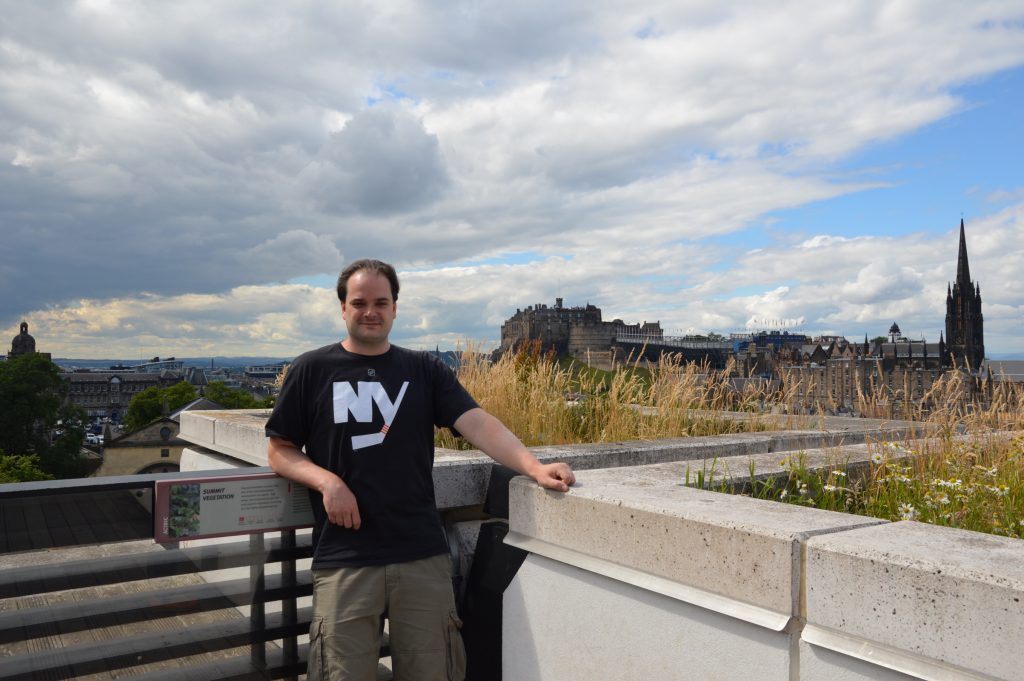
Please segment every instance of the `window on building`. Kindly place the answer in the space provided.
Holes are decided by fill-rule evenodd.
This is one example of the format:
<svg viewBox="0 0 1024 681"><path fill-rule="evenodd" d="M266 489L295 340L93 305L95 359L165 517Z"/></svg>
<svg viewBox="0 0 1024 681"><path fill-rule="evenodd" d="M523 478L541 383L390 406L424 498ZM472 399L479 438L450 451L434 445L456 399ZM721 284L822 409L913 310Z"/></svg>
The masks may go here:
<svg viewBox="0 0 1024 681"><path fill-rule="evenodd" d="M170 450L167 448L162 448L161 451L161 457L164 458L169 458L170 454Z"/></svg>

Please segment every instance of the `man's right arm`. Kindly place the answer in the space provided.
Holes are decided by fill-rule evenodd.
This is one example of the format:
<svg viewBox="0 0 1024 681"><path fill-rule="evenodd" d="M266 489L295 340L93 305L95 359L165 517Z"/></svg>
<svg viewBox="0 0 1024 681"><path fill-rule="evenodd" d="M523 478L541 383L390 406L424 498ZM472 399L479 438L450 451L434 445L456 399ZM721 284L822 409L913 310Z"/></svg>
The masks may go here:
<svg viewBox="0 0 1024 681"><path fill-rule="evenodd" d="M340 477L332 472L316 464L293 443L283 438L271 436L269 440L268 451L268 464L279 475L318 492L322 495L324 507L330 522L350 529L359 529L361 522L356 497Z"/></svg>

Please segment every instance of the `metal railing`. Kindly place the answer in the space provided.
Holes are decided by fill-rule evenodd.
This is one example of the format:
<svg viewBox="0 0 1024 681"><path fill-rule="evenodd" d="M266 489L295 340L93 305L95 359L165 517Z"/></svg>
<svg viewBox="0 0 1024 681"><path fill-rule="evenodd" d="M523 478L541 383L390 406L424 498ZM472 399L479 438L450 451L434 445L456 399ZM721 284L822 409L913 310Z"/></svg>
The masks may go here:
<svg viewBox="0 0 1024 681"><path fill-rule="evenodd" d="M305 672L306 651L297 638L309 631L310 609L298 607L297 599L312 593L308 570L299 575L295 561L312 556L309 538L288 530L273 538L253 533L247 542L227 539L188 548L147 542L154 536L152 518L144 505L157 480L195 478L210 472L161 474L0 485L0 525L3 531L0 565L0 679L64 679L99 673L119 678L177 679L295 678ZM209 577L205 573L231 568L248 568L248 578ZM240 477L267 472L263 467L229 472ZM276 574L268 574L267 565L280 565ZM115 544L139 550L115 550Z"/></svg>

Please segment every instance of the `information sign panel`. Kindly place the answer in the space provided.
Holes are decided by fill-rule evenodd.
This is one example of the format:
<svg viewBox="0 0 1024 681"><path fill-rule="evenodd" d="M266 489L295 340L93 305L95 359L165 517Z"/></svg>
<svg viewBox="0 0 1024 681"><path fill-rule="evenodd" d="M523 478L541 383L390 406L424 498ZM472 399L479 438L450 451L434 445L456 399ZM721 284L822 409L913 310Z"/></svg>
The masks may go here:
<svg viewBox="0 0 1024 681"><path fill-rule="evenodd" d="M181 540L227 536L266 531L295 529L313 526L313 518L308 489L272 473L240 476L215 476L182 480L164 480L156 482L154 493L154 536L158 543L176 542Z"/></svg>

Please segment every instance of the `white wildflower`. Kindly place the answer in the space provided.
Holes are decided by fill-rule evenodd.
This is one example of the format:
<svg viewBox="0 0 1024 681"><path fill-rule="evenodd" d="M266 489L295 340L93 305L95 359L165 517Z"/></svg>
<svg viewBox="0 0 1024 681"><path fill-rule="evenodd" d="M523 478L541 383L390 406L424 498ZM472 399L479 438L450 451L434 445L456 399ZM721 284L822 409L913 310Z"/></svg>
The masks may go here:
<svg viewBox="0 0 1024 681"><path fill-rule="evenodd" d="M909 503L900 503L898 511L902 520L915 520L919 515L914 506Z"/></svg>
<svg viewBox="0 0 1024 681"><path fill-rule="evenodd" d="M880 452L876 452L872 455L871 459L874 464L879 465L883 463L884 459Z"/></svg>
<svg viewBox="0 0 1024 681"><path fill-rule="evenodd" d="M1000 497L1004 497L1008 495L1009 491L1009 486L1002 484L988 487L989 490L995 494Z"/></svg>

